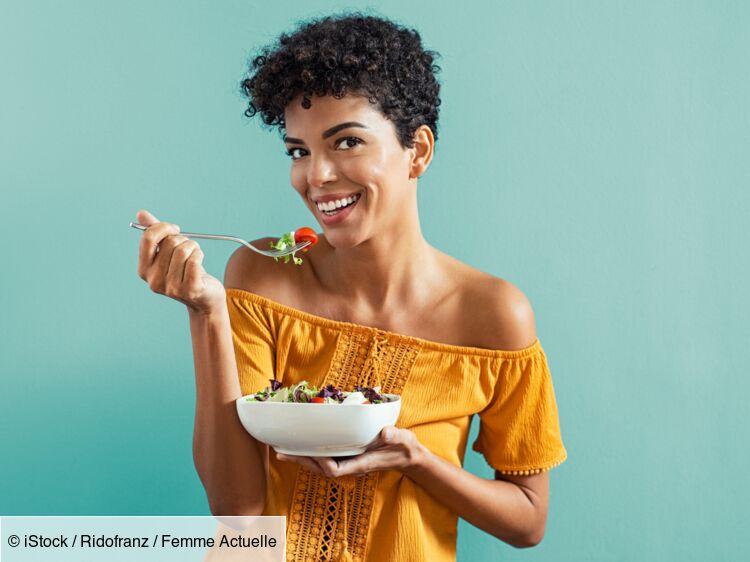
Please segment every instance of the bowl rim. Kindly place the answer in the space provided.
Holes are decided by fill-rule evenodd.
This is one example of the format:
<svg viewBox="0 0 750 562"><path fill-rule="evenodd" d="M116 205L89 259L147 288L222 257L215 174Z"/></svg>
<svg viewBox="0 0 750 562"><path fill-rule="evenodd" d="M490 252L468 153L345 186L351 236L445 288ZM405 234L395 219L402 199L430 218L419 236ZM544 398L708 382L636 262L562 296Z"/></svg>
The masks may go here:
<svg viewBox="0 0 750 562"><path fill-rule="evenodd" d="M281 402L259 401L251 402L247 400L247 398L256 394L257 393L251 393L236 399L236 403L251 404L255 405L262 404L273 404L287 406L300 406L304 407L315 406L340 406L343 404L325 404L297 402ZM401 402L401 396L397 394L385 393L381 393L379 394L394 398L393 400L380 404L348 404L347 407L360 407L385 406Z"/></svg>

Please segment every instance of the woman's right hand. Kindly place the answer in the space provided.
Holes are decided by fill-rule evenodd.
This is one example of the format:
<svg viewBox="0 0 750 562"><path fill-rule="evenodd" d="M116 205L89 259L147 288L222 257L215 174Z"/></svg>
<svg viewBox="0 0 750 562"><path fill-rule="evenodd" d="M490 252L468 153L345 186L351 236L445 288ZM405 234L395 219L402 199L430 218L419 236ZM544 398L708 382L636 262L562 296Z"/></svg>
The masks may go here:
<svg viewBox="0 0 750 562"><path fill-rule="evenodd" d="M179 226L160 221L146 210L140 210L137 214L137 222L147 227L141 237L138 264L138 275L148 283L153 292L163 294L185 304L190 311L204 314L208 314L218 309L225 304L226 294L222 283L207 273L202 265L204 255L197 242L179 234Z"/></svg>

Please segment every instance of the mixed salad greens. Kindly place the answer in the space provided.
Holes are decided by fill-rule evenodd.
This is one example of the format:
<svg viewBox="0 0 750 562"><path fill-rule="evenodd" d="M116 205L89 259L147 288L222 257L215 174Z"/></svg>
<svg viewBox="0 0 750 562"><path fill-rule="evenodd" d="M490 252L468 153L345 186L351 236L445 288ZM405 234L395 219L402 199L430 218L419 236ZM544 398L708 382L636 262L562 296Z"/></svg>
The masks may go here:
<svg viewBox="0 0 750 562"><path fill-rule="evenodd" d="M318 237L314 230L308 227L301 227L295 231L284 234L275 242L270 243L270 248L282 251L299 243L309 241L310 245L300 251L305 252L318 241ZM302 265L302 259L297 257L295 252L290 255L283 256L284 263L288 263L291 259L297 265ZM274 257L274 260L277 261L281 258Z"/></svg>
<svg viewBox="0 0 750 562"><path fill-rule="evenodd" d="M271 385L253 395L247 397L246 401L267 402L334 404L350 405L363 404L379 404L392 401L389 397L380 393L380 387L366 387L356 386L353 392L344 392L332 385L328 385L321 388L309 385L308 381L301 381L289 387L282 387L281 383L274 379L269 379Z"/></svg>

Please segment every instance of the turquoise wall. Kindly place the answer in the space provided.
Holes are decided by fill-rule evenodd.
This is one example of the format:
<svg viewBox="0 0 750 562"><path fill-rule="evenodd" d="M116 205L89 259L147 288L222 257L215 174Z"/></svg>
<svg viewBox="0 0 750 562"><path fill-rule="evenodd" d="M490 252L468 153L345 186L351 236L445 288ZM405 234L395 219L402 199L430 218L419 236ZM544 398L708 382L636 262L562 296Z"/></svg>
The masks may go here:
<svg viewBox="0 0 750 562"><path fill-rule="evenodd" d="M750 463L748 412L748 255L750 100L750 7L744 2L382 2L370 3L379 13L418 27L427 46L442 52L443 101L436 158L419 185L424 233L433 244L476 267L511 280L529 296L552 368L568 461L551 474L550 510L545 541L533 550L516 550L461 522L458 560L640 561L737 560L750 553L743 517L750 498L745 472ZM33 2L2 0L0 19L0 196L2 245L0 391L0 514L208 514L208 508L191 457L194 388L187 314L180 303L152 294L135 273L139 234L126 226L140 207L192 231L232 233L250 238L277 234L311 220L289 185L288 159L277 136L245 118L238 83L249 54L300 19L353 5L329 1L285 2ZM233 244L204 241L207 270L220 277ZM482 458L470 451L465 467L483 477L493 475Z"/></svg>

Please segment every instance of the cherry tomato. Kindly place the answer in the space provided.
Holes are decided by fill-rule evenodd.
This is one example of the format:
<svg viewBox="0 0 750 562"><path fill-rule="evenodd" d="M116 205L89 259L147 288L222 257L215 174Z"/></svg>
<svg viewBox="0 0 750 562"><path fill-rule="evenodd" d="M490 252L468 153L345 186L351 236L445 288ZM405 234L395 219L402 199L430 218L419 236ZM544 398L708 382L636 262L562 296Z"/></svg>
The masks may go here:
<svg viewBox="0 0 750 562"><path fill-rule="evenodd" d="M373 404L368 400L366 400L362 403L365 404Z"/></svg>
<svg viewBox="0 0 750 562"><path fill-rule="evenodd" d="M307 241L311 242L310 246L306 247L301 251L305 252L314 245L318 242L318 236L312 228L308 227L301 227L294 232L294 240L295 244L302 242Z"/></svg>
<svg viewBox="0 0 750 562"><path fill-rule="evenodd" d="M325 399L322 397L316 397L318 396L311 398L311 403L323 404L325 403Z"/></svg>

